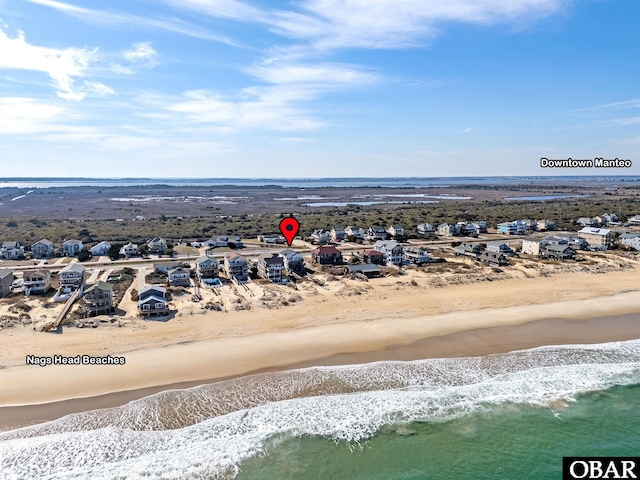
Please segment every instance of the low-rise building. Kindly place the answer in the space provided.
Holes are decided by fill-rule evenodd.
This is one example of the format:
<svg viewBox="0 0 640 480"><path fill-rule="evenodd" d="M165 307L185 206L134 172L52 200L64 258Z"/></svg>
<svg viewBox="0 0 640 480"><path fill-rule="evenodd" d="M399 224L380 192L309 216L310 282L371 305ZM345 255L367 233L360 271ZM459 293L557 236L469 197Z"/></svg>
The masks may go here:
<svg viewBox="0 0 640 480"><path fill-rule="evenodd" d="M339 242L344 240L346 236L346 232L344 229L337 227L332 227L332 228L330 232L331 240L334 242Z"/></svg>
<svg viewBox="0 0 640 480"><path fill-rule="evenodd" d="M392 225L387 228L387 232L393 237L402 237L405 235L405 231L403 227L399 225Z"/></svg>
<svg viewBox="0 0 640 480"><path fill-rule="evenodd" d="M453 236L457 236L461 233L457 224L448 223L444 223L437 226L437 235L448 237Z"/></svg>
<svg viewBox="0 0 640 480"><path fill-rule="evenodd" d="M111 248L111 243L110 243L106 241L103 241L91 248L90 251L91 255L95 257L100 256L106 256Z"/></svg>
<svg viewBox="0 0 640 480"><path fill-rule="evenodd" d="M542 240L534 238L524 238L522 241L522 245L521 252L524 254L539 256L541 248Z"/></svg>
<svg viewBox="0 0 640 480"><path fill-rule="evenodd" d="M12 270L3 267L0 271L0 298L8 296L12 292L11 288L14 280L14 274Z"/></svg>
<svg viewBox="0 0 640 480"><path fill-rule="evenodd" d="M620 235L618 239L621 245L625 246L631 249L638 251L640 250L640 233L625 233Z"/></svg>
<svg viewBox="0 0 640 480"><path fill-rule="evenodd" d="M148 252L152 254L156 254L161 255L165 254L167 247L167 240L161 237L156 237L151 239L147 242Z"/></svg>
<svg viewBox="0 0 640 480"><path fill-rule="evenodd" d="M426 223L421 224L417 225L417 232L424 235L431 234L435 233L436 229L435 228L432 224Z"/></svg>
<svg viewBox="0 0 640 480"><path fill-rule="evenodd" d="M584 227L599 227L600 223L597 218L587 217L581 217L577 219L576 223L581 226Z"/></svg>
<svg viewBox="0 0 640 480"><path fill-rule="evenodd" d="M505 266L510 264L510 263L506 256L501 253L492 252L484 251L479 254L477 258L481 261L495 266Z"/></svg>
<svg viewBox="0 0 640 480"><path fill-rule="evenodd" d="M144 317L165 315L169 312L169 308L165 288L156 285L152 285L144 288L139 292L138 309L139 314Z"/></svg>
<svg viewBox="0 0 640 480"><path fill-rule="evenodd" d="M51 287L51 273L45 269L24 270L23 277L23 290L25 295L38 294L44 294L48 292Z"/></svg>
<svg viewBox="0 0 640 480"><path fill-rule="evenodd" d="M476 221L472 222L472 224L477 227L479 233L487 233L487 225L486 221Z"/></svg>
<svg viewBox="0 0 640 480"><path fill-rule="evenodd" d="M138 255L138 245L130 242L129 243L121 247L119 254L127 258L130 258L134 256Z"/></svg>
<svg viewBox="0 0 640 480"><path fill-rule="evenodd" d="M349 265L345 267L345 274L352 275L358 275L358 274L366 276L368 278L373 278L380 277L381 273L380 269L377 265L373 264L364 264L362 265Z"/></svg>
<svg viewBox="0 0 640 480"><path fill-rule="evenodd" d="M551 235L544 237L543 241L547 244L557 244L566 245L576 250L582 250L587 249L589 245L586 239L581 237L577 234L573 234L557 233L558 234Z"/></svg>
<svg viewBox="0 0 640 480"><path fill-rule="evenodd" d="M461 235L468 236L477 237L479 233L479 228L474 223L464 222L457 222L456 227L457 231L459 231Z"/></svg>
<svg viewBox="0 0 640 480"><path fill-rule="evenodd" d="M279 284L285 283L287 279L283 279L283 273L285 266L283 257L276 253L264 253L258 257L257 264L257 272L260 277L274 283Z"/></svg>
<svg viewBox="0 0 640 480"><path fill-rule="evenodd" d="M83 243L79 240L71 239L72 240L67 240L63 242L62 249L63 256L74 257L81 251L83 247Z"/></svg>
<svg viewBox="0 0 640 480"><path fill-rule="evenodd" d="M391 240L379 240L373 245L374 249L384 254L385 263L399 266L403 265L405 257L404 249L398 242Z"/></svg>
<svg viewBox="0 0 640 480"><path fill-rule="evenodd" d="M487 243L486 248L487 251L497 253L501 253L505 255L512 255L515 253L509 244L503 242L498 241L492 242Z"/></svg>
<svg viewBox="0 0 640 480"><path fill-rule="evenodd" d="M54 252L54 244L47 239L43 239L31 245L31 250L34 257L40 259L45 259L53 256Z"/></svg>
<svg viewBox="0 0 640 480"><path fill-rule="evenodd" d="M428 263L432 261L431 255L425 250L421 248L412 247L405 249L405 256L406 260L407 260L413 264L417 265L421 265L425 263Z"/></svg>
<svg viewBox="0 0 640 480"><path fill-rule="evenodd" d="M557 260L570 260L575 258L575 252L572 248L567 245L561 244L549 244L541 246L540 255L541 257L554 259Z"/></svg>
<svg viewBox="0 0 640 480"><path fill-rule="evenodd" d="M458 245L454 247L454 251L455 255L460 256L465 256L476 257L482 252L482 248L480 244L474 243L463 242Z"/></svg>
<svg viewBox="0 0 640 480"><path fill-rule="evenodd" d="M225 266L225 270L229 278L238 282L246 282L248 279L248 265L246 259L242 256L238 254L225 254L224 264Z"/></svg>
<svg viewBox="0 0 640 480"><path fill-rule="evenodd" d="M83 299L85 312L91 315L95 315L108 314L114 312L113 297L113 284L100 281L95 284L88 287L84 292Z"/></svg>
<svg viewBox="0 0 640 480"><path fill-rule="evenodd" d="M362 260L364 263L368 263L380 265L385 265L385 258L383 253L377 250L372 249L370 250L366 250L362 252Z"/></svg>
<svg viewBox="0 0 640 480"><path fill-rule="evenodd" d="M354 239L364 239L365 235L365 231L363 228L355 226L349 226L345 228L345 233L347 237L351 237Z"/></svg>
<svg viewBox="0 0 640 480"><path fill-rule="evenodd" d="M20 259L24 257L24 249L19 242L15 241L8 241L2 243L0 247L0 258L7 260L16 260Z"/></svg>
<svg viewBox="0 0 640 480"><path fill-rule="evenodd" d="M332 265L341 264L343 263L343 257L341 252L334 246L328 245L324 245L312 250L311 253L313 263Z"/></svg>
<svg viewBox="0 0 640 480"><path fill-rule="evenodd" d="M330 242L331 240L331 236L330 232L322 229L317 229L312 233L310 237L312 242L319 244L325 244Z"/></svg>
<svg viewBox="0 0 640 480"><path fill-rule="evenodd" d="M386 240L387 236L387 233L383 227L377 225L373 225L368 228L365 234L365 239L372 241Z"/></svg>
<svg viewBox="0 0 640 480"><path fill-rule="evenodd" d="M153 264L154 273L167 273L171 270L181 267L185 266L184 262L180 261L172 261L168 262L159 262Z"/></svg>
<svg viewBox="0 0 640 480"><path fill-rule="evenodd" d="M218 260L213 257L206 255L196 258L196 272L199 278L217 278L219 275L219 265Z"/></svg>
<svg viewBox="0 0 640 480"><path fill-rule="evenodd" d="M261 234L263 235L258 235L257 240L260 242L271 244L282 244L286 243L286 240L284 236L280 234Z"/></svg>
<svg viewBox="0 0 640 480"><path fill-rule="evenodd" d="M630 225L640 225L640 215L635 215L628 218L627 221Z"/></svg>
<svg viewBox="0 0 640 480"><path fill-rule="evenodd" d="M546 231L555 230L556 228L556 222L550 220L544 219L540 220L537 220L537 230L542 231Z"/></svg>
<svg viewBox="0 0 640 480"><path fill-rule="evenodd" d="M76 290L84 285L85 275L85 267L77 263L71 263L63 268L59 273L60 285L60 291L64 293L68 293Z"/></svg>
<svg viewBox="0 0 640 480"><path fill-rule="evenodd" d="M505 222L498 224L497 229L499 233L513 235L522 235L526 234L527 230L526 224L519 220L509 222Z"/></svg>
<svg viewBox="0 0 640 480"><path fill-rule="evenodd" d="M178 267L168 271L167 275L168 281L168 285L172 287L180 287L178 286L186 287L191 287L190 274L190 270L183 267Z"/></svg>
<svg viewBox="0 0 640 480"><path fill-rule="evenodd" d="M598 247L607 248L611 247L614 238L614 234L610 229L589 227L584 227L577 233L587 241L590 247Z"/></svg>
<svg viewBox="0 0 640 480"><path fill-rule="evenodd" d="M304 257L300 253L290 249L286 249L279 253L283 259L285 270L290 274L304 275L306 271L304 260Z"/></svg>

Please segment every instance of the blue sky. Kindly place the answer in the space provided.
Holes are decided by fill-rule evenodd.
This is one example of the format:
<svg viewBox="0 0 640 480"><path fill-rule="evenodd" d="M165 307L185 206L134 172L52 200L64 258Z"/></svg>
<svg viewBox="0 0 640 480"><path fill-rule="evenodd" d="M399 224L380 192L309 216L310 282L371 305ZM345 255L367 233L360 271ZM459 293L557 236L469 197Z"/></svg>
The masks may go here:
<svg viewBox="0 0 640 480"><path fill-rule="evenodd" d="M640 174L640 61L638 57L640 2L635 0L299 0L292 2L223 0L0 0L0 176L255 177L435 176L586 174ZM632 169L598 170L551 170L539 168L539 158L625 158L634 161Z"/></svg>

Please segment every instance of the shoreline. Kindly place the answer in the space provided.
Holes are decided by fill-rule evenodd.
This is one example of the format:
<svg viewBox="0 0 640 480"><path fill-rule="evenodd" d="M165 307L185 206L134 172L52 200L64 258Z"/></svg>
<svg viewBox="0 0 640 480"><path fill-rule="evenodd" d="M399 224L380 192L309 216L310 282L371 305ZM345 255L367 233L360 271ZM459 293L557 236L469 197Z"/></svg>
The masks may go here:
<svg viewBox="0 0 640 480"><path fill-rule="evenodd" d="M380 349L335 354L305 360L266 367L232 375L121 390L96 395L32 404L0 406L0 432L54 420L66 415L91 410L116 407L138 399L164 391L194 387L200 385L220 382L257 374L322 366L333 366L361 364L383 361L407 361L434 358L469 357L489 355L553 345L582 344L592 344L640 339L640 313L628 313L623 315L594 317L585 319L569 318L550 318L534 320L524 323L484 327L425 337L411 343L390 345Z"/></svg>

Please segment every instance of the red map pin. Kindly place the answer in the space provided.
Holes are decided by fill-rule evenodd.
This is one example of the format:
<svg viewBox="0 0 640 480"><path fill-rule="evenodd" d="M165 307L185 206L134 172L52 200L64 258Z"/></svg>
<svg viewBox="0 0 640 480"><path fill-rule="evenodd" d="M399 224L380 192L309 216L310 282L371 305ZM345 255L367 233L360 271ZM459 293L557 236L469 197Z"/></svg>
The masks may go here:
<svg viewBox="0 0 640 480"><path fill-rule="evenodd" d="M297 234L299 230L299 222L294 217L290 216L282 219L279 225L279 228L282 234L285 238L290 247L294 238Z"/></svg>

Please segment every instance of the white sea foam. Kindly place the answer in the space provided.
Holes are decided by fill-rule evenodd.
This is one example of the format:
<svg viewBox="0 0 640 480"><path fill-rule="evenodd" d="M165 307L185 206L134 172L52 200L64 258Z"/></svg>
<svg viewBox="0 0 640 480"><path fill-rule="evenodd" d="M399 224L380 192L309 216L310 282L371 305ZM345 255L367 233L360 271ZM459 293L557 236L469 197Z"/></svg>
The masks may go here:
<svg viewBox="0 0 640 480"><path fill-rule="evenodd" d="M129 414L117 418L121 425L73 431L64 420L49 423L46 431L34 427L0 435L0 478L233 478L241 461L260 452L267 439L277 434L322 436L341 441L360 441L373 435L385 424L456 417L509 402L543 405L562 399L571 400L579 393L640 382L640 340L600 345L549 347L478 358L426 360L414 362L382 362L370 365L315 368L257 376L266 387L255 390L255 383L241 383L243 389L237 390L235 381L225 383L229 390L236 393L243 391L253 406L206 419L207 401L216 390L208 386L156 395L130 404L121 410ZM142 431L137 423L142 419L167 415L162 398L177 406L178 416L199 414L199 423L171 430ZM320 395L276 400L310 388L314 382L325 382ZM89 412L95 417L105 412Z"/></svg>

